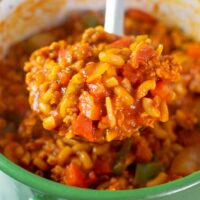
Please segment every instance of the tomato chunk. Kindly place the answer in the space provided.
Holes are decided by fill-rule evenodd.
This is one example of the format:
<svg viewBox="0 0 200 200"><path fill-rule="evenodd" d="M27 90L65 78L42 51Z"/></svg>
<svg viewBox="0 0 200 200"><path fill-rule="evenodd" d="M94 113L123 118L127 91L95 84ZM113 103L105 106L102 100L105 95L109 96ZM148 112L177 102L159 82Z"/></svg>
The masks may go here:
<svg viewBox="0 0 200 200"><path fill-rule="evenodd" d="M144 62L148 62L153 56L154 55L154 51L151 45L150 45L146 43L141 43L143 44L139 44L136 48L135 52L133 54L132 52L131 58L131 62L132 66L137 67L138 67L138 65Z"/></svg>
<svg viewBox="0 0 200 200"><path fill-rule="evenodd" d="M58 73L58 76L60 81L63 86L67 85L69 82L71 78L71 75L65 71L60 72L62 73Z"/></svg>
<svg viewBox="0 0 200 200"><path fill-rule="evenodd" d="M112 47L129 47L132 42L133 42L133 38L128 37L126 38L120 39L116 41L111 44Z"/></svg>
<svg viewBox="0 0 200 200"><path fill-rule="evenodd" d="M79 100L79 108L83 115L84 115L88 118L92 120L99 120L101 116L101 104L94 101L94 97L87 92L85 90L80 97Z"/></svg>
<svg viewBox="0 0 200 200"><path fill-rule="evenodd" d="M88 185L85 173L84 172L79 166L74 163L72 163L68 166L67 167L65 171L64 178L64 180L63 178L65 184L73 186L78 187L86 188Z"/></svg>
<svg viewBox="0 0 200 200"><path fill-rule="evenodd" d="M87 85L89 89L90 94L96 98L99 98L100 99L105 97L107 92L106 89L103 84L99 82L97 82L88 84Z"/></svg>
<svg viewBox="0 0 200 200"><path fill-rule="evenodd" d="M170 101L174 99L175 95L171 88L168 85L168 84L162 81L160 81L156 84L156 88L153 90L151 90L151 94L154 96L158 96L162 99L168 101Z"/></svg>
<svg viewBox="0 0 200 200"><path fill-rule="evenodd" d="M93 124L92 120L91 120L86 117L85 117L81 112L75 121L74 121L72 129L73 129L73 133L76 135L82 136L83 137L89 141L94 141L94 131Z"/></svg>

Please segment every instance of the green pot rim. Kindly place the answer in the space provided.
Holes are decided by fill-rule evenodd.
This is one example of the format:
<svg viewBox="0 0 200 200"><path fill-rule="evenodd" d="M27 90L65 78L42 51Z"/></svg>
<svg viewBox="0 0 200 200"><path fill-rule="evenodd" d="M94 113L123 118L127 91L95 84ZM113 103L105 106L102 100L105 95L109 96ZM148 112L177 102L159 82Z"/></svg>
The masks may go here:
<svg viewBox="0 0 200 200"><path fill-rule="evenodd" d="M31 173L10 161L4 156L0 153L0 170L22 183L34 189L52 196L57 196L61 198L83 199L84 200L93 199L98 200L107 199L105 200L111 199L115 199L115 200L119 199L134 198L143 198L148 197L148 199L154 198L158 198L164 196L171 195L178 192L188 189L200 183L200 172L195 172L190 175L180 179L167 183L157 186L146 188L136 189L132 190L112 191L102 191L89 189L85 189L68 186L61 184L55 182L38 176L32 173Z"/></svg>

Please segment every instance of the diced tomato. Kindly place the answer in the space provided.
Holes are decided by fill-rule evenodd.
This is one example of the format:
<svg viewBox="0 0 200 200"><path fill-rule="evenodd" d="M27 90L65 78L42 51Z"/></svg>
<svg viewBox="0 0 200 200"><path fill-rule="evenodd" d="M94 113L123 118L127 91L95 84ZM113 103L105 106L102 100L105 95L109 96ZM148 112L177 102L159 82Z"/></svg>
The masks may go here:
<svg viewBox="0 0 200 200"><path fill-rule="evenodd" d="M175 94L174 94L172 90L168 85L168 84L162 81L160 81L156 84L156 88L153 90L151 90L151 94L154 96L158 96L162 99L168 101L174 100L173 99Z"/></svg>
<svg viewBox="0 0 200 200"><path fill-rule="evenodd" d="M94 131L93 124L92 120L91 120L86 117L85 117L81 112L75 121L74 121L73 125L72 129L73 127L73 132L76 136L77 135L81 136L85 138L89 141L94 141Z"/></svg>
<svg viewBox="0 0 200 200"><path fill-rule="evenodd" d="M86 188L88 185L85 173L84 172L79 166L74 163L72 163L66 168L63 180L65 184L73 186L78 187Z"/></svg>
<svg viewBox="0 0 200 200"><path fill-rule="evenodd" d="M90 94L96 98L99 98L100 99L105 97L107 92L106 89L102 83L96 82L97 83L93 83L87 84L87 85L89 89Z"/></svg>
<svg viewBox="0 0 200 200"><path fill-rule="evenodd" d="M59 79L60 81L63 86L66 86L70 80L71 76L70 74L65 71L61 71L63 72L58 73Z"/></svg>
<svg viewBox="0 0 200 200"><path fill-rule="evenodd" d="M141 43L143 44L138 45L135 51L131 56L131 65L135 67L139 67L138 66L140 63L149 61L152 57L154 53L154 51L152 47L151 45L150 47L150 45L146 43Z"/></svg>
<svg viewBox="0 0 200 200"><path fill-rule="evenodd" d="M81 95L79 99L79 108L83 115L84 115L88 118L92 120L98 120L100 119L102 110L101 109L101 104L94 101L94 97L87 92L85 90Z"/></svg>
<svg viewBox="0 0 200 200"><path fill-rule="evenodd" d="M144 22L148 23L153 24L156 22L156 19L151 15L150 14L138 9L129 9L127 12L128 16L129 16L134 19Z"/></svg>
<svg viewBox="0 0 200 200"><path fill-rule="evenodd" d="M133 42L133 38L129 37L121 39L120 39L116 41L111 44L112 47L129 47L132 42Z"/></svg>
<svg viewBox="0 0 200 200"><path fill-rule="evenodd" d="M200 44L196 43L191 43L193 44L188 45L187 50L187 54L191 57L196 58L200 58Z"/></svg>

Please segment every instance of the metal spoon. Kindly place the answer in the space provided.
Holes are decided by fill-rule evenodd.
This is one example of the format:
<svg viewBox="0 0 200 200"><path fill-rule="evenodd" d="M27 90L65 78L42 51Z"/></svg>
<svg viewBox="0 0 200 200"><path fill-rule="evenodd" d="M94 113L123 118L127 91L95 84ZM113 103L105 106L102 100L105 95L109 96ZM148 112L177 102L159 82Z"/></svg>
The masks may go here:
<svg viewBox="0 0 200 200"><path fill-rule="evenodd" d="M123 35L124 33L124 24L123 26L124 20L124 0L106 0L106 4L105 21L104 28L106 32L113 33L119 35Z"/></svg>

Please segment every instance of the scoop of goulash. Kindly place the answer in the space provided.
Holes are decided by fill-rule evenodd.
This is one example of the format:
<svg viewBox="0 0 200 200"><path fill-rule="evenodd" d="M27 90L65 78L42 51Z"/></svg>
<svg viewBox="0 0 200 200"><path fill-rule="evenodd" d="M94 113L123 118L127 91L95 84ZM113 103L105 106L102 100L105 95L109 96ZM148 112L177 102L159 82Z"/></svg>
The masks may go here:
<svg viewBox="0 0 200 200"><path fill-rule="evenodd" d="M159 121L164 122L168 120L168 110L167 103L174 98L174 94L169 86L171 82L176 81L179 77L180 66L174 61L172 57L161 55L162 51L162 45L155 47L151 44L151 40L147 36L127 37L122 37L111 34L105 32L102 27L95 27L85 31L80 42L70 45L63 41L53 43L49 46L35 51L25 66L26 76L26 82L28 86L29 93L29 101L32 108L42 119L44 128L50 130L55 130L60 134L69 137L77 136L91 142L100 142L116 140L120 140L138 134L141 127L153 126L154 122Z"/></svg>

